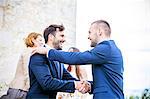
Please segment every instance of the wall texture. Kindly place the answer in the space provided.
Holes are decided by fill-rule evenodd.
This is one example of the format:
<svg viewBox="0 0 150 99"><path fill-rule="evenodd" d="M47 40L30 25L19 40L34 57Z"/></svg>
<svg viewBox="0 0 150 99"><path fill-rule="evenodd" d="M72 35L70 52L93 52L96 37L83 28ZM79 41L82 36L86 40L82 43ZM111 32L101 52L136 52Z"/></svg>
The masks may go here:
<svg viewBox="0 0 150 99"><path fill-rule="evenodd" d="M25 46L24 45L23 38L27 36L28 33L33 32L37 32L42 33L45 28L50 24L54 23L59 24L63 24L66 28L65 32L66 34L66 41L64 50L68 50L66 49L71 46L75 46L75 33L76 23L75 25L76 19L76 0L0 0L0 95L5 92L8 87L7 85L8 85L13 78L15 73L16 66L19 56L21 52Z"/></svg>

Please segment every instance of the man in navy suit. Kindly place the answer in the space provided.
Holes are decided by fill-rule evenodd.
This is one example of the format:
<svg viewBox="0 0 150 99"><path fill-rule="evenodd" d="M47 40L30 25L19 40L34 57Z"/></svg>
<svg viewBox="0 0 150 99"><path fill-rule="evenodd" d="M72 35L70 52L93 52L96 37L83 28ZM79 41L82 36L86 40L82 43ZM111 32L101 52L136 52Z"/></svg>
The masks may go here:
<svg viewBox="0 0 150 99"><path fill-rule="evenodd" d="M29 66L30 85L30 87L27 95L27 99L56 99L56 96L57 92L74 92L76 89L79 90L84 93L85 92L89 90L90 90L90 83L84 81L78 82L80 81L75 81L76 79L71 76L69 72L65 69L63 64L57 61L49 61L46 55L40 54L35 54L31 56ZM64 27L61 25L57 25L53 24L46 28L44 32L44 38L46 43L45 48L51 49L51 48L55 49L60 50L62 49L62 45L64 42L65 41L64 36Z"/></svg>
<svg viewBox="0 0 150 99"><path fill-rule="evenodd" d="M45 48L41 47L34 50L33 53L36 53L47 54L47 55L50 61L51 60L60 61L60 62L70 64L78 64L82 65L87 64L92 64L93 83L91 93L93 93L93 98L96 99L124 99L123 86L123 74L124 70L123 65L123 60L121 52L113 40L110 40L111 30L110 25L104 20L99 20L92 23L90 28L89 31L89 36L88 38L91 42L91 47L95 47L92 50L83 52L68 52L58 51L53 49L49 50Z"/></svg>

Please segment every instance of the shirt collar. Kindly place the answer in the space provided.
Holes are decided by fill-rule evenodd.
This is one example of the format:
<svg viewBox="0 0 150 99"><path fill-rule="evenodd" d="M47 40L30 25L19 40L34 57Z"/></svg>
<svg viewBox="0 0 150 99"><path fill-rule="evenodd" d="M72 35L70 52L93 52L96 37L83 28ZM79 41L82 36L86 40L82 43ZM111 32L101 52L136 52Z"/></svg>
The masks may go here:
<svg viewBox="0 0 150 99"><path fill-rule="evenodd" d="M49 46L49 45L45 44L45 47L49 49L55 49Z"/></svg>

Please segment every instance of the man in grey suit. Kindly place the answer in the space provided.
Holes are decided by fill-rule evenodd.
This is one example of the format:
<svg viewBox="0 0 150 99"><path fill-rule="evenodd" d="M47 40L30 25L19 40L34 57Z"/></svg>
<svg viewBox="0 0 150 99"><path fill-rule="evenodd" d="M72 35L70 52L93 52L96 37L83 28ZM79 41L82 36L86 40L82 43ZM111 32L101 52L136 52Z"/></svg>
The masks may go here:
<svg viewBox="0 0 150 99"><path fill-rule="evenodd" d="M110 39L111 34L111 30L110 26L107 21L103 20L97 20L91 24L91 26L89 30L89 36L88 38L91 42L91 47L95 47L92 50L83 52L69 52L59 51L52 49L49 50L41 47L39 48L37 48L32 52L35 53L37 52L43 54L47 54L49 60L55 60L59 61L63 63L72 64L78 64L82 65L87 64L92 64L93 83L91 93L93 93L93 98L96 99L124 99L123 86L123 74L124 70L123 65L123 61L122 54L118 47L116 45L114 41Z"/></svg>

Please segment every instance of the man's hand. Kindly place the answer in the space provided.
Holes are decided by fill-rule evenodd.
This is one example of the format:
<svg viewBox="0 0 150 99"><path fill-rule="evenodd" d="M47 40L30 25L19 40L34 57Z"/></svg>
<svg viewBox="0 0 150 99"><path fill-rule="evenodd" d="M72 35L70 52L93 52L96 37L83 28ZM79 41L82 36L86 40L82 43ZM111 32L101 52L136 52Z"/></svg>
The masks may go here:
<svg viewBox="0 0 150 99"><path fill-rule="evenodd" d="M80 92L84 94L91 91L91 85L88 81L84 80L80 81L75 81L75 88Z"/></svg>
<svg viewBox="0 0 150 99"><path fill-rule="evenodd" d="M49 50L45 47L37 47L33 49L32 54L32 55L36 53L43 54L47 54Z"/></svg>

